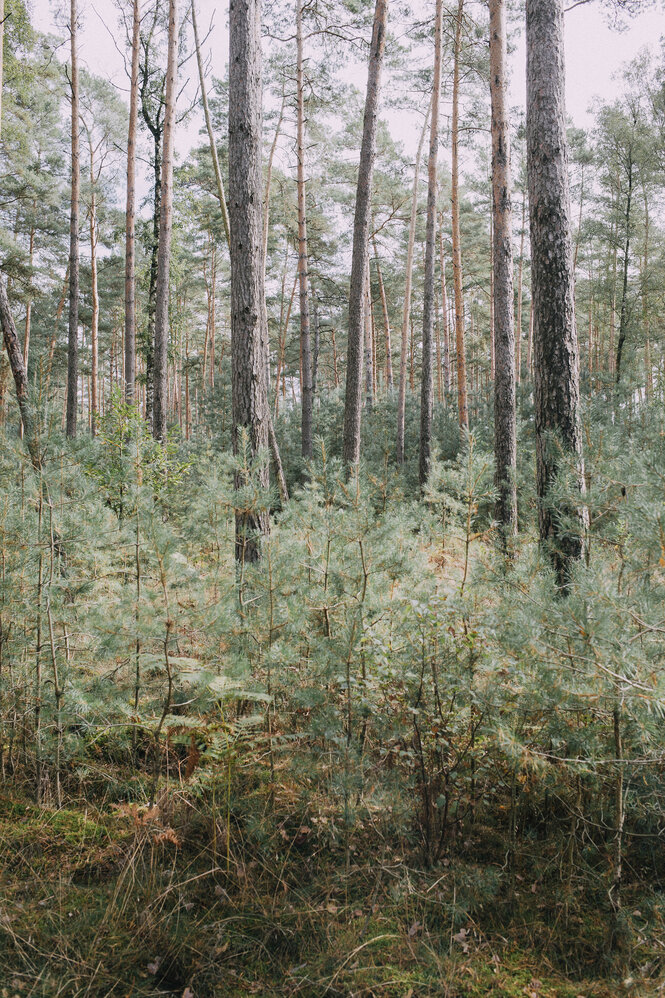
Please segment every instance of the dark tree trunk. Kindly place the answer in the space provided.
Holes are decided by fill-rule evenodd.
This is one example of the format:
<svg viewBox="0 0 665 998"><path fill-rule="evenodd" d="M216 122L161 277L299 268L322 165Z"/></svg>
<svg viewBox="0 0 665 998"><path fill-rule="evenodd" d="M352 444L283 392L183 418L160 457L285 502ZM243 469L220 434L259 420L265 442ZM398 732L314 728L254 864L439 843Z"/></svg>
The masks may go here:
<svg viewBox="0 0 665 998"><path fill-rule="evenodd" d="M492 142L494 343L495 372L494 395L495 433L495 479L498 492L496 517L501 527L504 542L517 531L516 460L515 334L514 325L510 145L508 113L506 99L507 79L506 72L507 50L506 18L504 0L490 0L490 84L492 111L491 124Z"/></svg>
<svg viewBox="0 0 665 998"><path fill-rule="evenodd" d="M459 193L459 96L464 0L458 0L458 10L455 30L451 135L452 141L451 212L452 218L452 251L454 286L456 344L458 410L459 425L463 431L469 428L465 341L462 263Z"/></svg>
<svg viewBox="0 0 665 998"><path fill-rule="evenodd" d="M168 52L166 78L162 162L160 220L155 301L154 368L153 429L154 438L165 443L167 432L168 385L167 380L169 325L169 287L172 223L173 181L173 166L176 90L178 26L177 21L177 0L169 0Z"/></svg>
<svg viewBox="0 0 665 998"><path fill-rule="evenodd" d="M265 331L264 282L262 251L263 240L261 147L262 143L261 0L230 0L229 113L229 208L231 236L232 437L234 453L238 455L242 431L246 431L252 460L268 446L269 423L266 368L264 354ZM260 556L260 537L269 531L268 512L255 508L236 509L236 559L255 562ZM253 469L261 486L268 487L268 464ZM236 487L246 484L244 474L236 475Z"/></svg>
<svg viewBox="0 0 665 998"><path fill-rule="evenodd" d="M130 107L127 150L125 264L125 397L127 402L133 402L135 398L136 352L135 262L135 206L136 184L136 149L138 105L139 57L140 27L140 0L133 0L132 41L132 56L130 82Z"/></svg>
<svg viewBox="0 0 665 998"><path fill-rule="evenodd" d="M432 369L435 304L434 288L436 251L436 210L439 107L441 83L442 20L443 14L442 0L436 0L435 29L435 48L428 165L428 187L424 287L421 398L419 465L419 481L421 489L425 487L430 470L433 400L433 373Z"/></svg>
<svg viewBox="0 0 665 998"><path fill-rule="evenodd" d="M66 419L66 435L71 438L76 437L78 402L78 322L79 300L79 204L80 170L79 113L79 85L77 39L77 13L76 0L71 0L70 10L71 66L71 210L70 214L69 293L68 364Z"/></svg>
<svg viewBox="0 0 665 998"><path fill-rule="evenodd" d="M298 213L298 259L300 314L300 345L302 370L301 393L301 451L304 458L312 458L312 429L313 403L310 323L309 310L308 261L305 173L304 163L305 149L305 123L302 19L303 0L297 0L296 25L297 57L297 191Z"/></svg>
<svg viewBox="0 0 665 998"><path fill-rule="evenodd" d="M382 64L385 41L388 0L376 0L371 46L355 209L348 324L347 366L343 442L343 458L348 466L357 465L360 457L360 428L361 424L364 301L368 251L370 208Z"/></svg>
<svg viewBox="0 0 665 998"><path fill-rule="evenodd" d="M627 193L625 217L625 237L623 267L623 275L619 330L616 360L616 383L620 384L622 355L626 337L627 317L627 300L629 259L631 228L631 213L633 178L633 156L631 147L628 151L627 174Z"/></svg>
<svg viewBox="0 0 665 998"><path fill-rule="evenodd" d="M574 561L583 555L585 514L582 502L555 506L549 493L559 472L572 465L580 492L584 490L579 398L578 346L574 309L573 253L570 216L564 84L563 0L527 0L526 13L527 69L527 159L531 238L537 492L539 503L539 525L541 542L545 545L553 562L559 586L567 586Z"/></svg>
<svg viewBox="0 0 665 998"><path fill-rule="evenodd" d="M15 383L17 398L21 420L31 460L35 470L40 470L41 462L32 414L29 407L27 375L15 326L10 310L4 283L0 280L0 323L2 327L4 342Z"/></svg>

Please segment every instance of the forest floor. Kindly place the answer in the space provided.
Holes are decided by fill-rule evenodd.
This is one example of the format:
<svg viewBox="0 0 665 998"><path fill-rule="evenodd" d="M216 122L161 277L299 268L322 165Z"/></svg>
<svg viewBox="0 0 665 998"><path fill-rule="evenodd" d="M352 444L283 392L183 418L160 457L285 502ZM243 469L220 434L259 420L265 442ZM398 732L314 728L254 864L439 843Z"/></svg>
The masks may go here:
<svg viewBox="0 0 665 998"><path fill-rule="evenodd" d="M665 984L655 980L601 979L588 952L589 976L582 972L579 953L574 973L567 977L556 925L568 915L559 898L539 897L539 885L518 882L513 917L498 929L492 917L465 917L461 928L455 912L456 887L487 874L476 863L446 860L427 871L385 844L378 855L368 829L365 845L361 836L334 851L317 846L315 820L306 824L298 817L277 824L278 854L271 839L262 852L230 840L243 833L231 825L222 803L218 814L203 814L185 789L171 788L152 809L135 805L70 801L62 808L36 806L17 790L0 795L0 994L1 998L71 996L145 998L168 995L180 998L239 998L246 995L411 998L482 998L607 998L624 993L643 998L664 994ZM602 935L602 923L591 930Z"/></svg>

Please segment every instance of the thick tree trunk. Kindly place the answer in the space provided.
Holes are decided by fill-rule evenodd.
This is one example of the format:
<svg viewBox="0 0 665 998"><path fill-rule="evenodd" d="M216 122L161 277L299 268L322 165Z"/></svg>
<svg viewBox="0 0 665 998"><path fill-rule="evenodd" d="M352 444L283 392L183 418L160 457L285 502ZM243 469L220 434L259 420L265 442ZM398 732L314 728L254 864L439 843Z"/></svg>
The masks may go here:
<svg viewBox="0 0 665 998"><path fill-rule="evenodd" d="M139 58L140 28L140 0L133 0L132 33L132 55L130 81L130 106L127 149L125 257L125 321L124 344L124 367L125 397L127 402L135 402L136 360L136 314L135 291L135 211L136 189L136 152L138 108Z"/></svg>
<svg viewBox="0 0 665 998"><path fill-rule="evenodd" d="M78 321L79 299L79 204L80 170L79 113L79 85L77 39L77 11L76 0L71 0L70 9L71 73L71 187L69 274L70 278L69 293L68 358L67 400L66 405L66 435L71 438L76 437L78 401Z"/></svg>
<svg viewBox="0 0 665 998"><path fill-rule="evenodd" d="M452 225L452 247L455 311L458 406L459 424L462 430L468 430L469 425L465 345L463 287L460 221L459 192L459 96L464 0L459 0L455 33L452 108L452 167L451 190Z"/></svg>
<svg viewBox="0 0 665 998"><path fill-rule="evenodd" d="M416 224L421 161L431 107L431 103L425 118L416 153L406 260L404 297L400 351L400 370L398 392L396 454L397 464L403 464L405 457L404 447L407 365L409 346L409 336L411 329L411 293Z"/></svg>
<svg viewBox="0 0 665 998"><path fill-rule="evenodd" d="M579 409L579 367L577 335L575 322L573 256L570 214L564 85L563 0L527 0L526 13L527 71L527 157L529 185L534 343L536 460L540 537L552 560L560 587L567 586L574 561L583 555L585 513L581 502L559 503L555 509L550 493L558 472L572 464L580 493L584 490L581 431Z"/></svg>
<svg viewBox="0 0 665 998"><path fill-rule="evenodd" d="M506 14L504 0L490 0L490 71L492 152L493 232L493 286L495 361L494 403L495 427L495 480L497 489L496 518L501 526L504 544L517 530L516 459L515 333L514 324L511 191L510 142L507 100L507 47Z"/></svg>
<svg viewBox="0 0 665 998"><path fill-rule="evenodd" d="M631 147L628 152L627 177L627 189L625 219L625 234L623 268L622 291L620 313L619 334L617 346L616 365L616 383L620 384L622 355L626 337L627 325L627 300L629 259L631 228L631 214L633 179L633 156Z"/></svg>
<svg viewBox="0 0 665 998"><path fill-rule="evenodd" d="M153 436L162 442L166 442L167 428L167 372L169 325L169 288L172 222L173 184L173 165L175 118L178 32L177 15L177 0L169 0L168 49L166 78L161 181L160 221L155 305L154 365Z"/></svg>
<svg viewBox="0 0 665 998"><path fill-rule="evenodd" d="M300 314L301 386L301 441L302 457L312 458L312 424L313 404L311 362L311 344L308 287L308 254L304 157L305 153L304 133L305 129L302 18L303 0L297 0L296 23L297 64L296 71L297 125L297 193L298 215L298 242L299 252L298 259Z"/></svg>
<svg viewBox="0 0 665 998"><path fill-rule="evenodd" d="M266 368L264 354L265 335L264 280L262 261L263 232L261 147L262 142L261 19L261 0L230 0L229 109L229 208L231 235L231 336L232 358L232 435L234 454L239 454L242 431L247 433L250 460L254 462L258 452L268 447L269 421ZM255 508L236 509L236 557L238 561L256 561L261 557L260 538L270 530L267 511ZM261 486L268 487L268 464L264 463L254 470ZM235 485L239 488L247 483L245 474L237 473Z"/></svg>
<svg viewBox="0 0 665 998"><path fill-rule="evenodd" d="M360 437L362 394L362 361L364 300L368 247L371 197L382 64L385 42L388 0L376 0L371 46L355 209L348 324L347 366L343 440L343 458L348 466L358 465L360 456Z"/></svg>
<svg viewBox="0 0 665 998"><path fill-rule="evenodd" d="M419 462L419 482L422 490L425 486L430 471L433 403L433 339L435 315L435 300L434 285L435 279L437 171L440 91L441 87L442 31L443 7L442 0L436 0L435 27L435 45L428 167L428 185L425 260L423 314L421 398Z"/></svg>
<svg viewBox="0 0 665 998"><path fill-rule="evenodd" d="M41 466L38 443L36 439L34 422L29 406L27 377L20 346L14 323L9 306L7 295L4 283L0 280L0 323L2 327L4 342L15 383L18 404L25 437L33 466L38 471Z"/></svg>

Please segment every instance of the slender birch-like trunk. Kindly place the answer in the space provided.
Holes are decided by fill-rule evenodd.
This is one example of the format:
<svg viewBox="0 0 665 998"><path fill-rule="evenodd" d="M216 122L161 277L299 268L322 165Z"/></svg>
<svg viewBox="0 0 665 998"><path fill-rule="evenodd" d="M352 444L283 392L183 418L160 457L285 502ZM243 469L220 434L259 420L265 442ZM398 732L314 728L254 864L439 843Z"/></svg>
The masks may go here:
<svg viewBox="0 0 665 998"><path fill-rule="evenodd" d="M436 0L435 27L435 47L428 164L428 181L423 316L420 432L419 461L419 481L421 489L425 487L430 470L433 404L433 339L435 315L435 296L434 292L436 249L436 214L439 107L441 80L443 0Z"/></svg>
<svg viewBox="0 0 665 998"><path fill-rule="evenodd" d="M371 46L356 197L349 305L346 388L343 439L343 457L347 467L356 466L360 458L360 436L362 397L362 350L364 297L368 249L371 197L382 64L385 45L388 0L376 0Z"/></svg>

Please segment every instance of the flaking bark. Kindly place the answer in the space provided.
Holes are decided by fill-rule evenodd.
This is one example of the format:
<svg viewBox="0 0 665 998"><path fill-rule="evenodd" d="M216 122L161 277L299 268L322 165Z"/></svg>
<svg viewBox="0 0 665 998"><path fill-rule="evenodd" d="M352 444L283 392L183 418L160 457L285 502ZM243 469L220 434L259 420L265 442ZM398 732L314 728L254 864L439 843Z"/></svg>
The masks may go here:
<svg viewBox="0 0 665 998"><path fill-rule="evenodd" d="M261 145L262 141L261 37L261 0L230 0L229 115L229 210L231 237L231 298L232 438L234 453L238 454L242 429L247 431L252 460L268 446L269 423L267 391L267 375L264 354L265 320L262 248L263 238ZM260 558L260 537L269 531L267 511L255 509L236 509L236 556L238 560L255 561ZM261 486L268 487L268 464L255 469ZM245 484L243 475L238 474L236 480L237 488Z"/></svg>

